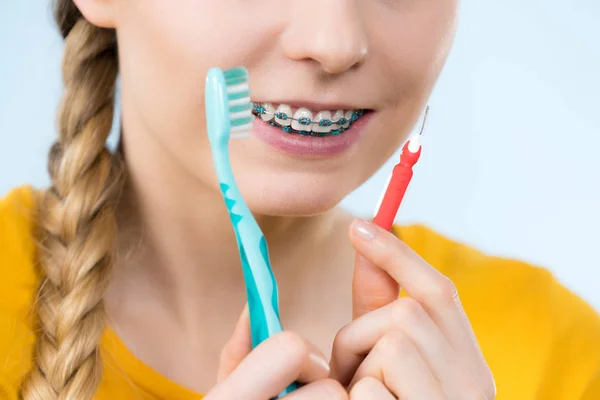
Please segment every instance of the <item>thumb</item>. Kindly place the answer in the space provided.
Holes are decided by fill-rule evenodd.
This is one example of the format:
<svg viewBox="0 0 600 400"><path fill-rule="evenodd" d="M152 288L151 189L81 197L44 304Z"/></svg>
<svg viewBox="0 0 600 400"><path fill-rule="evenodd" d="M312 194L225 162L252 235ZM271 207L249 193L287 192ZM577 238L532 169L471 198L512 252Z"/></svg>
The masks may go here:
<svg viewBox="0 0 600 400"><path fill-rule="evenodd" d="M399 285L388 273L357 253L355 260L352 286L353 320L367 313L384 306L394 301L399 297L400 289ZM351 241L356 240L357 230L364 229L362 221L356 221L352 224L350 236L351 236Z"/></svg>
<svg viewBox="0 0 600 400"><path fill-rule="evenodd" d="M353 319L380 308L394 301L398 298L400 289L398 284L389 274L361 256L357 254L355 262L352 288L353 310Z"/></svg>
<svg viewBox="0 0 600 400"><path fill-rule="evenodd" d="M231 337L222 350L220 357L220 363L217 375L217 382L223 381L230 373L234 371L242 360L249 354L252 349L248 304L246 304L234 329L234 331Z"/></svg>

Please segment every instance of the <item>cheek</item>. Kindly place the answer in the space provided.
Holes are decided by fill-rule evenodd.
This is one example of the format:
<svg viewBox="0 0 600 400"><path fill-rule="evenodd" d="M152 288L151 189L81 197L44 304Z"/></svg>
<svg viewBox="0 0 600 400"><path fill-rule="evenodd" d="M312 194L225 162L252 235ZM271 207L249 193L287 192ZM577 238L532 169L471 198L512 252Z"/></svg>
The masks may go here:
<svg viewBox="0 0 600 400"><path fill-rule="evenodd" d="M124 124L133 124L140 135L132 139L137 151L143 151L144 135L151 135L190 172L216 188L217 184L213 169L204 118L204 81L207 70L214 66L228 68L241 63L255 70L263 64L265 52L272 50L285 21L278 13L265 13L252 2L233 0L206 1L180 0L175 3L162 0L122 0L118 34L123 94ZM261 213L275 215L306 215L324 211L336 204L348 193L370 177L403 141L418 118L423 104L446 57L449 45L444 45L444 38L449 37L452 25L448 10L408 12L404 14L383 12L377 7L370 8L380 14L368 16L373 21L378 21L370 28L375 61L370 72L389 100L388 105L353 158L341 168L323 169L300 170L298 163L280 159L262 147L252 147L245 151L242 146L234 145L231 152L234 174L251 209ZM437 0L447 7L454 0ZM386 78L384 84L379 84L377 76ZM433 9L430 4L419 8Z"/></svg>
<svg viewBox="0 0 600 400"><path fill-rule="evenodd" d="M398 5L401 10L386 13L384 8L374 8L372 12L377 13L376 20L382 22L373 26L372 31L374 50L381 61L380 67L385 70L386 76L390 79L389 90L395 92L389 95L398 102L409 99L416 100L424 94L428 95L438 77L448 55L454 37L457 7L457 0L437 0L432 2L408 0L405 6Z"/></svg>
<svg viewBox="0 0 600 400"><path fill-rule="evenodd" d="M247 38L261 39L261 35L252 31L253 27L243 10L232 13L231 9L237 2L224 0L216 1L179 0L175 2L160 0L124 0L120 6L118 37L120 52L120 68L122 77L124 118L136 120L136 129L154 136L190 168L194 167L191 163L198 159L198 149L208 149L208 141L205 130L204 105L204 81L208 69L214 66L226 68L236 65L247 58L260 43L254 43Z"/></svg>
<svg viewBox="0 0 600 400"><path fill-rule="evenodd" d="M405 4L397 3L398 10L390 12L389 8L373 7L364 12L374 13L369 18L380 23L370 25L371 48L373 55L377 60L378 73L387 81L381 87L387 101L385 109L380 116L381 126L375 129L379 134L370 139L374 162L387 160L403 143L422 116L423 108L429 97L449 53L455 34L457 0L435 0L435 7L429 2L407 0Z"/></svg>
<svg viewBox="0 0 600 400"><path fill-rule="evenodd" d="M134 94L136 103L141 105L146 116L155 118L159 116L169 117L171 123L175 121L181 125L199 126L198 111L204 104L204 79L209 68L217 66L225 69L244 63L264 44L266 31L278 21L261 20L261 24L256 24L252 15L257 7L250 8L251 4L246 4L249 10L239 9L239 1L227 0L212 1L182 0L175 2L160 0L124 0L121 7L118 36L121 53L121 70Z"/></svg>

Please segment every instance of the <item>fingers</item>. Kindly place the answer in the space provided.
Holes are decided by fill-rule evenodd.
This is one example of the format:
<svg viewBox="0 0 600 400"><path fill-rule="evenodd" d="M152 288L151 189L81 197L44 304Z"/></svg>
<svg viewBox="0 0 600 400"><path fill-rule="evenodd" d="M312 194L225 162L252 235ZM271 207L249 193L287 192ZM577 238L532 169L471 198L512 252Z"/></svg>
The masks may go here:
<svg viewBox="0 0 600 400"><path fill-rule="evenodd" d="M221 351L219 368L217 375L217 382L221 382L223 380L235 369L251 350L251 334L250 330L248 304L246 304L235 326L232 336Z"/></svg>
<svg viewBox="0 0 600 400"><path fill-rule="evenodd" d="M351 393L354 389L355 383L359 382L365 378L370 377L382 382L391 394L400 399L423 400L446 400L436 378L412 341L403 332L388 332L376 345L361 365L350 385Z"/></svg>
<svg viewBox="0 0 600 400"><path fill-rule="evenodd" d="M406 245L392 234L364 221L356 220L353 224L351 230L351 242L360 255L389 274L400 286L404 288L409 296L418 301L431 316L457 352L470 357L482 357L471 327L458 298L457 290L450 280L426 262Z"/></svg>
<svg viewBox="0 0 600 400"><path fill-rule="evenodd" d="M457 356L454 351L441 332L429 316L415 300L408 298L401 298L386 306L363 316L351 322L339 331L334 341L331 362L331 376L343 384L347 385L365 356L385 334L391 331L402 331L413 341L426 360L432 367L436 375L445 376L439 369L446 365L450 365Z"/></svg>
<svg viewBox="0 0 600 400"><path fill-rule="evenodd" d="M418 367L424 362L430 375L434 377L437 387L436 391L442 393L445 399L475 400L484 399L483 392L469 372L464 359L455 352L439 329L419 303L411 298L402 298L389 305L356 319L340 330L334 342L331 377L352 388L356 382L366 376L378 377L371 372L379 369L385 384L395 395L413 390L404 388L408 383L396 380L398 365L406 362L402 353L406 353L411 357L418 357L417 368L412 373L420 374ZM368 352L367 359L362 360ZM400 385L393 389L392 385Z"/></svg>
<svg viewBox="0 0 600 400"><path fill-rule="evenodd" d="M392 302L398 298L400 289L399 284L385 271L363 257L357 254L355 261L352 285L353 315L353 320L376 309L380 308Z"/></svg>
<svg viewBox="0 0 600 400"><path fill-rule="evenodd" d="M329 364L326 358L318 348L313 344L307 341L304 341L308 348L308 354L307 359L304 364L295 380L303 383L312 382L329 376L330 372Z"/></svg>
<svg viewBox="0 0 600 400"><path fill-rule="evenodd" d="M248 354L230 374L227 378L219 383L207 395L206 400L228 400L234 398L243 398L249 400L262 400L274 397L294 381L300 381L309 382L328 377L330 371L325 357L321 354L315 354L311 345L295 333L289 332L282 332L266 340Z"/></svg>
<svg viewBox="0 0 600 400"><path fill-rule="evenodd" d="M385 231L374 225L361 220L355 220L351 228L351 240L354 247L364 258L385 271L400 285L407 291L408 295L426 306L437 306L441 304L445 306L456 304L456 291L450 280L428 264L406 245L390 232Z"/></svg>
<svg viewBox="0 0 600 400"><path fill-rule="evenodd" d="M392 395L381 381L371 377L365 377L358 381L353 387L348 398L351 400L368 400L372 399L383 400L396 400L396 397Z"/></svg>
<svg viewBox="0 0 600 400"><path fill-rule="evenodd" d="M323 379L306 385L286 396L285 397L286 400L347 400L348 398L346 390L342 387L340 383L332 379ZM374 399L373 397L368 399Z"/></svg>
<svg viewBox="0 0 600 400"><path fill-rule="evenodd" d="M351 242L360 255L390 275L400 286L404 288L409 296L420 304L440 330L450 345L460 357L469 373L473 374L486 394L492 397L495 390L493 378L482 354L465 312L460 303L456 288L450 280L426 262L405 244L392 234L364 221L355 220L351 228Z"/></svg>

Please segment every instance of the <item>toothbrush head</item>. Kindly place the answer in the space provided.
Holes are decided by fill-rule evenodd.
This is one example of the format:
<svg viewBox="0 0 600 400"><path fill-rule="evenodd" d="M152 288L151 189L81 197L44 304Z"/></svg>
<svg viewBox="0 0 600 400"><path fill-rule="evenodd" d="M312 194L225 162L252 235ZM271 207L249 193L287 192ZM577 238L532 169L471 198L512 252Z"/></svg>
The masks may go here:
<svg viewBox="0 0 600 400"><path fill-rule="evenodd" d="M218 68L212 68L208 71L205 90L207 122L210 140L215 140L228 142L229 138L244 138L249 136L254 118L252 114L252 104L250 98L250 91L248 83L248 71L243 67L237 67L223 71Z"/></svg>

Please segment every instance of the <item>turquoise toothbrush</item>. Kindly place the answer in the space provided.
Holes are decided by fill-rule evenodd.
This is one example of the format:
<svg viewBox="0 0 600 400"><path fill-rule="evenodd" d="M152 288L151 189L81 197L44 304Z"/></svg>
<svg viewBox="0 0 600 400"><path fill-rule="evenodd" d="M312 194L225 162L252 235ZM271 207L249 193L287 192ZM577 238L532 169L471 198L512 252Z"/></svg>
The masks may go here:
<svg viewBox="0 0 600 400"><path fill-rule="evenodd" d="M253 119L247 70L241 66L223 71L218 68L212 68L207 72L205 91L207 127L214 163L222 194L234 229L240 255L248 302L251 328L252 344L254 348L269 337L283 330L280 319L277 284L271 268L265 237L244 200L235 181L231 167L228 147L230 138L241 138L248 137L252 126ZM282 396L296 389L296 384L292 384L279 395Z"/></svg>

